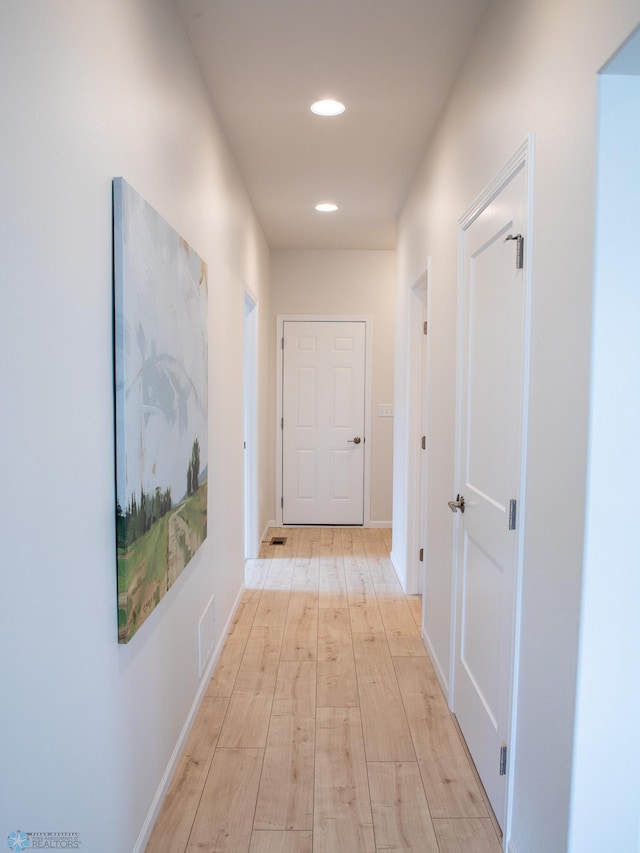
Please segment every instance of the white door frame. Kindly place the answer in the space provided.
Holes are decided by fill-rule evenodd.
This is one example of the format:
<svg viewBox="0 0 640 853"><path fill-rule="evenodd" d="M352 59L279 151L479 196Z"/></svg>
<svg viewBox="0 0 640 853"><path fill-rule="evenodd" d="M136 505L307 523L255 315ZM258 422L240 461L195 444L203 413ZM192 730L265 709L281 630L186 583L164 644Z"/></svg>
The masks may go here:
<svg viewBox="0 0 640 853"><path fill-rule="evenodd" d="M243 305L244 315L243 371L244 427L244 440L246 444L244 458L244 553L245 559L257 557L259 548L258 513L258 371L257 345L258 313L257 300L245 284Z"/></svg>
<svg viewBox="0 0 640 853"><path fill-rule="evenodd" d="M424 335L424 323L429 322L430 314L430 257L425 270L412 285L409 298L409 331L408 424L409 428L408 443L408 476L409 480L407 492L409 499L407 510L408 529L407 533L406 594L424 592L427 567L427 549L422 532L427 529L427 503L424 485L428 463L429 444L427 435L426 450L421 450L421 439L426 433L426 425L423 419L429 382L429 357L430 337ZM424 547L424 561L420 563L419 552Z"/></svg>
<svg viewBox="0 0 640 853"><path fill-rule="evenodd" d="M637 154L640 143L640 30L635 30L600 73L598 83L598 127L593 322L589 440L584 552L568 852L575 853L589 849L640 850L640 827L638 819L640 742L636 733L640 691L637 678L637 650L640 646L640 625L636 614L640 588L637 533L627 500L640 470L640 445L637 439L637 424L640 417L640 384L637 365L640 352L636 321L640 312L637 265L631 233L635 232L640 194L640 165ZM606 730L606 747L601 743Z"/></svg>
<svg viewBox="0 0 640 853"><path fill-rule="evenodd" d="M461 423L463 379L463 336L464 332L465 252L464 233L481 213L497 196L517 171L524 165L527 182L527 240L524 249L524 317L523 342L522 413L520 487L518 497L517 551L513 622L513 637L508 712L507 755L507 780L505 822L503 829L504 849L508 849L511 827L514 775L517 714L517 691L519 671L522 577L526 515L527 432L529 391L531 295L531 262L533 239L532 205L534 145L534 135L530 134L518 150L495 178L477 198L460 219L458 225L458 290L456 374L456 447L452 496L459 490L462 446ZM456 520L452 527L452 618L450 642L449 700L450 708L454 713L455 679L458 628L457 623L457 603L459 594L458 533L460 515L456 515Z"/></svg>
<svg viewBox="0 0 640 853"><path fill-rule="evenodd" d="M370 497L371 420L372 360L372 318L368 315L297 315L277 315L276 356L276 525L282 527L282 508L281 504L283 484L282 469L282 431L281 427L283 406L283 355L282 342L284 334L284 321L312 322L316 321L333 322L364 322L366 334L365 357L365 409L364 420L365 424L364 435L364 498L363 527L370 527Z"/></svg>

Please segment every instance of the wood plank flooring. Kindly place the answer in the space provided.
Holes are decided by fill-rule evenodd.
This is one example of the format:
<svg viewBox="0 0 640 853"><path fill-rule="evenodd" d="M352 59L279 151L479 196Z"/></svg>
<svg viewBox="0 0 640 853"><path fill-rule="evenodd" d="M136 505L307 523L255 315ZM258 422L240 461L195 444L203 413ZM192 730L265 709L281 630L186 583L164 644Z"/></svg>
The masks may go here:
<svg viewBox="0 0 640 853"><path fill-rule="evenodd" d="M420 636L420 597L403 595L389 558L390 530L352 528L273 528L268 536L286 536L285 546L262 545L259 559L246 561L246 589L146 849L147 853L386 853L500 853L501 845L482 790L445 701Z"/></svg>

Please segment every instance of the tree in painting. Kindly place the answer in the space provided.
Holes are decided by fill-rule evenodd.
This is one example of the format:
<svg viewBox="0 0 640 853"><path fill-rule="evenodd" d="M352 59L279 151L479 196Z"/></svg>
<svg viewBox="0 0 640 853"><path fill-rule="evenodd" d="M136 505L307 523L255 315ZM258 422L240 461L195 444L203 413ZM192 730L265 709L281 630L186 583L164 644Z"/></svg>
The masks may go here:
<svg viewBox="0 0 640 853"><path fill-rule="evenodd" d="M127 643L184 570L204 540L207 532L208 408L207 266L179 235L121 178L114 179L114 231L116 438L116 539L118 582L118 641Z"/></svg>

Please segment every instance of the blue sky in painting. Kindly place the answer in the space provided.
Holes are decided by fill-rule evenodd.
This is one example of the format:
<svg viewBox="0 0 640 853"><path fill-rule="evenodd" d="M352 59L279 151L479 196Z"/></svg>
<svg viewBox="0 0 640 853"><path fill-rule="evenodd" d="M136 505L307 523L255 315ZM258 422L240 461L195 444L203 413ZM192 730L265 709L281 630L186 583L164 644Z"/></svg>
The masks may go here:
<svg viewBox="0 0 640 853"><path fill-rule="evenodd" d="M116 294L116 371L117 493L121 506L125 509L134 491L139 498L142 485L146 492L171 487L173 502L177 503L185 495L187 471L194 439L198 437L202 472L208 465L207 419L208 363L206 266L195 252L157 212L122 179L115 179L114 187L115 288Z"/></svg>

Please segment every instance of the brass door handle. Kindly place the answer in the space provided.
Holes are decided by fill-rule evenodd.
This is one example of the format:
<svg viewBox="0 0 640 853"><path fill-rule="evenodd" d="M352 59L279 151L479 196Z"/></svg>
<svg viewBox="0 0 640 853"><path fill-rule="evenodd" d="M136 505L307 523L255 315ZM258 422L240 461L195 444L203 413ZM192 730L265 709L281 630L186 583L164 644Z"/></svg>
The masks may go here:
<svg viewBox="0 0 640 853"><path fill-rule="evenodd" d="M359 436L355 436L353 440L347 440L347 443L353 443L357 445L361 443L361 439Z"/></svg>

